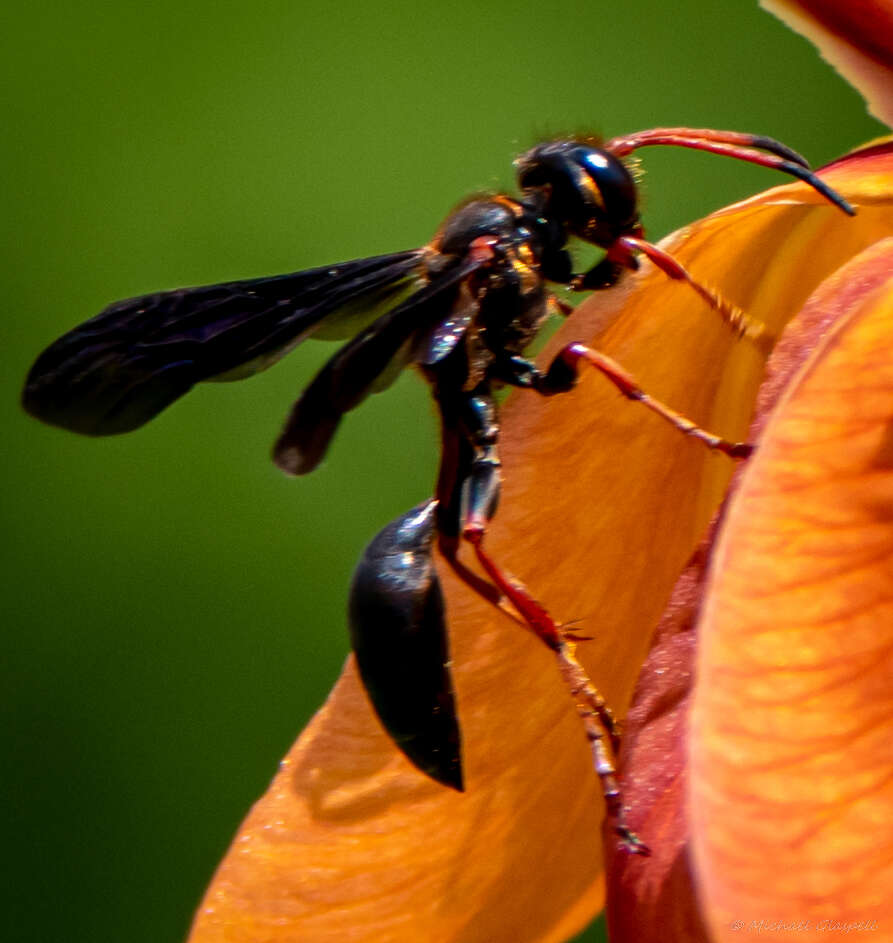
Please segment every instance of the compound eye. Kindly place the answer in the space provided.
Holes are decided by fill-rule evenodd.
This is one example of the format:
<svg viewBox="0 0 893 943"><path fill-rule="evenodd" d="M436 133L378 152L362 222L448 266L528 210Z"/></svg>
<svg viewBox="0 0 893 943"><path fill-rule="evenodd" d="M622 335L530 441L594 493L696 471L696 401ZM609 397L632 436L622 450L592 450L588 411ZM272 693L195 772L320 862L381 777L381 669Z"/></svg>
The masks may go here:
<svg viewBox="0 0 893 943"><path fill-rule="evenodd" d="M605 151L597 148L581 148L577 158L579 164L588 176L597 193L596 200L601 206L603 220L598 220L622 232L637 223L638 215L636 186L631 174L622 161Z"/></svg>

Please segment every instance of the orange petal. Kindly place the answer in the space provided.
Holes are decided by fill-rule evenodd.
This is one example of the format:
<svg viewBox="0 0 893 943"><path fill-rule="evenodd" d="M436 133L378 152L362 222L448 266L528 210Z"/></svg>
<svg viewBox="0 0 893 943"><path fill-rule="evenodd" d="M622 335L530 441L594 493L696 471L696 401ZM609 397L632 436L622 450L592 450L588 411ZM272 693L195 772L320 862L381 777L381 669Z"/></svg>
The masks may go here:
<svg viewBox="0 0 893 943"><path fill-rule="evenodd" d="M757 932L766 940L790 940L793 926L798 940L826 940L832 926L866 921L874 940L893 940L893 690L893 566L893 460L890 446L893 406L893 239L884 240L825 283L810 304L815 316L837 316L834 326L785 394L732 501L713 563L713 576L702 622L691 730L691 827L698 885L714 941L741 940L743 931Z"/></svg>
<svg viewBox="0 0 893 943"><path fill-rule="evenodd" d="M714 533L714 525L678 581L640 675L624 728L621 768L624 796L629 808L627 823L650 848L653 855L647 859L627 854L615 844L606 848L607 896L606 905L611 943L661 943L666 940L683 940L687 943L707 943L708 938L695 897L688 850L688 824L685 808L687 788L687 749L686 734L697 636L695 630Z"/></svg>
<svg viewBox="0 0 893 943"><path fill-rule="evenodd" d="M654 851L648 862L608 849L608 925L613 943L661 941L669 936L695 942L707 938L695 897L689 854L689 828L687 814L687 730L697 638L695 628L703 598L703 590L717 530L715 522L678 581L641 672L626 723L621 765L625 797L630 806L627 822ZM828 279L789 326L768 362L766 378L761 386L748 440L759 441L767 418L780 396L847 302L847 296L865 289L861 274L848 265ZM833 285L835 304L827 308L820 301ZM870 248L860 259L875 252Z"/></svg>
<svg viewBox="0 0 893 943"><path fill-rule="evenodd" d="M812 41L826 60L864 96L870 113L889 126L893 125L893 4L888 0L772 0L760 0L762 6L776 15L792 28Z"/></svg>
<svg viewBox="0 0 893 943"><path fill-rule="evenodd" d="M327 703L301 736L266 794L244 822L198 913L190 943L280 941L560 941L585 924L601 905L602 885L598 836L601 802L581 729L546 648L444 572L454 669L463 734L467 792L460 797L425 780L397 753L373 719L350 663ZM510 399L503 412L504 496L487 545L498 562L523 579L560 620L581 619L580 633L596 637L578 651L610 702L622 712L671 586L723 492L733 465L665 428L659 419L623 401L600 376L585 376L574 394L546 400L523 394ZM692 292L646 266L627 285L583 305L548 350L574 339L592 340L635 372L651 392L727 436L745 431L766 351L739 339ZM728 295L777 330L831 269L893 227L893 206L878 199L854 220L812 198L812 191L795 184L718 214L671 240L692 273L729 288ZM885 151L861 162L861 173L836 171L855 197L862 176L893 161Z"/></svg>

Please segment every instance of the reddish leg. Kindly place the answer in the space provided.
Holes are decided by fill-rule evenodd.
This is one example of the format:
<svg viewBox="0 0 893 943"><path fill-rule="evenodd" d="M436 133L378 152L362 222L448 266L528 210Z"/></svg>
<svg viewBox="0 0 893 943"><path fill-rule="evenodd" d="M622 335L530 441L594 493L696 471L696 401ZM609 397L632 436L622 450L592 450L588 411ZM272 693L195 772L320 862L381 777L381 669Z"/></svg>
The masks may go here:
<svg viewBox="0 0 893 943"><path fill-rule="evenodd" d="M646 393L631 374L626 371L615 361L606 355L578 343L572 343L559 352L546 373L538 376L535 387L538 391L547 395L564 392L572 388L575 381L580 361L584 361L599 371L628 399L642 403L682 433L698 440L712 450L721 452L733 458L746 458L753 452L753 446L747 443L729 441L703 429L687 418Z"/></svg>
<svg viewBox="0 0 893 943"><path fill-rule="evenodd" d="M489 392L479 391L462 395L465 401L452 413L453 404L440 401L445 418L458 419L464 434L460 442L454 441L453 426L448 424L445 434L450 443L451 462L442 471L438 486L438 496L441 500L440 549L445 558L459 577L489 602L502 606L505 599L524 623L545 643L555 656L560 674L571 694L578 715L582 721L613 828L627 850L639 854L649 854L648 849L625 824L623 804L615 766L615 754L619 744L619 728L604 698L592 683L576 656L574 642L531 595L524 585L500 568L483 548L484 533L496 507L500 486L500 466L496 448L498 430L493 402ZM473 548L481 566L491 582L486 582L457 559L461 539L467 541ZM458 524L459 534L455 535L454 524Z"/></svg>
<svg viewBox="0 0 893 943"><path fill-rule="evenodd" d="M708 304L739 337L745 337L768 350L774 340L765 324L749 315L728 300L717 290L698 281L671 255L643 238L642 226L637 226L628 234L620 237L607 249L605 258L588 272L573 277L570 286L573 290L584 291L610 287L616 282L622 268L637 270L639 265L635 252L641 252L671 279L684 281ZM569 313L566 304L560 311L565 314Z"/></svg>
<svg viewBox="0 0 893 943"><path fill-rule="evenodd" d="M687 282L711 308L719 313L723 320L740 337L745 337L761 345L771 345L773 339L765 324L757 319L751 317L740 308L727 300L718 291L695 280L680 262L659 247L638 236L621 236L608 252L608 257L631 267L627 259L633 251L640 251L657 267L672 279Z"/></svg>
<svg viewBox="0 0 893 943"><path fill-rule="evenodd" d="M522 583L498 567L483 547L484 528L481 521L469 521L462 536L471 544L482 567L493 582L511 603L527 624L555 655L561 677L571 693L577 713L582 722L592 753L594 767L600 780L608 814L624 848L631 853L647 856L651 851L626 824L622 796L617 774L615 757L620 741L619 726L601 694L591 681L576 655L576 646L560 628L541 604L536 601Z"/></svg>

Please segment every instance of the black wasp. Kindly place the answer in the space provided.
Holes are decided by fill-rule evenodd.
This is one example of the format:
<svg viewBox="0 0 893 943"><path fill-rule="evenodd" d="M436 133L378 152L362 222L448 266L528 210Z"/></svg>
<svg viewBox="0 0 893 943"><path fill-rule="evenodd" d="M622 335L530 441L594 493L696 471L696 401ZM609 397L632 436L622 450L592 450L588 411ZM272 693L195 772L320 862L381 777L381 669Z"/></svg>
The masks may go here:
<svg viewBox="0 0 893 943"><path fill-rule="evenodd" d="M585 725L615 830L630 850L647 854L647 849L625 825L614 765L617 735L611 713L574 656L574 637L561 629L520 583L499 568L482 547L486 528L495 511L500 490L499 427L493 390L506 384L549 396L570 391L582 361L598 369L627 397L645 403L684 432L731 456L747 455L748 447L714 437L646 395L616 363L579 343L566 346L543 372L523 354L551 311L571 312L548 291L547 282L584 291L609 287L644 254L670 276L686 280L742 334L747 318L697 282L674 260L642 238L635 180L622 158L644 145L677 145L732 156L798 176L846 213L854 212L846 201L811 173L804 158L770 138L732 132L670 128L641 132L601 144L591 139L560 139L536 146L516 160L520 197L499 194L471 199L452 211L428 246L285 275L152 294L114 304L52 344L33 365L22 396L25 410L43 421L88 435L110 435L137 429L201 381L239 379L265 369L308 337L353 336L326 364L296 402L274 449L274 461L289 474L306 474L320 463L343 415L390 382L407 363L417 365L432 388L442 422L442 456L435 497L392 522L369 544L354 576L349 606L352 641L365 687L385 728L410 761L437 781L462 790L460 739L448 661L444 603L432 561L434 538L447 561L470 586L494 603L509 606L553 651ZM571 236L605 250L604 258L583 274L575 274L566 246ZM468 570L456 557L462 540L472 547L489 581Z"/></svg>

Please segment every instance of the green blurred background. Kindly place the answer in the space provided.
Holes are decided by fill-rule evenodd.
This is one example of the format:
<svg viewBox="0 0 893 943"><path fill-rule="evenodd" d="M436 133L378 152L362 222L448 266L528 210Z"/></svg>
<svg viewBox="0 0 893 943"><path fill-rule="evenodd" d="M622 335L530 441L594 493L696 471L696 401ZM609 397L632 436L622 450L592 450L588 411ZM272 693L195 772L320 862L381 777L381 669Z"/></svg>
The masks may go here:
<svg viewBox="0 0 893 943"><path fill-rule="evenodd" d="M2 775L5 861L2 937L18 941L178 941L237 824L337 675L348 648L343 613L352 566L365 543L386 521L429 494L436 463L435 425L423 384L410 375L347 421L323 469L305 480L287 480L269 463L268 452L289 405L332 347L310 343L277 368L243 384L203 386L136 435L95 442L44 427L20 414L17 401L24 374L41 347L112 300L152 290L288 271L417 245L427 240L453 203L472 190L512 186L512 156L542 136L587 128L611 134L663 124L728 127L777 135L819 163L880 132L856 95L800 40L750 2L449 3L324 4L187 0L113 4L96 2L36 3L6 12L2 52L4 277L2 430L6 451L1 523L5 534ZM703 154L646 151L645 222L652 237L781 179L775 174Z"/></svg>

